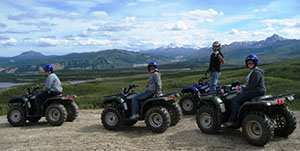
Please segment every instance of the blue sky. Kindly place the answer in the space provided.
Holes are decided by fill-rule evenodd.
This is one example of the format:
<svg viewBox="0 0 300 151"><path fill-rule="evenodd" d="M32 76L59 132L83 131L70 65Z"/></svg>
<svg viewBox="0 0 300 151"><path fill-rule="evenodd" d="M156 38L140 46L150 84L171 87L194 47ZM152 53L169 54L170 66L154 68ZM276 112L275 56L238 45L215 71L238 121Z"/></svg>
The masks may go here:
<svg viewBox="0 0 300 151"><path fill-rule="evenodd" d="M17 55L25 51L32 50L40 52L46 55L62 55L74 52L88 52L109 49L122 49L135 51L151 49L163 46L172 45L195 48L210 46L214 40L218 40L223 44L229 44L234 41L256 41L264 39L274 34L278 34L285 38L300 39L300 3L296 0L180 0L73 0L0 0L0 56L8 57Z"/></svg>

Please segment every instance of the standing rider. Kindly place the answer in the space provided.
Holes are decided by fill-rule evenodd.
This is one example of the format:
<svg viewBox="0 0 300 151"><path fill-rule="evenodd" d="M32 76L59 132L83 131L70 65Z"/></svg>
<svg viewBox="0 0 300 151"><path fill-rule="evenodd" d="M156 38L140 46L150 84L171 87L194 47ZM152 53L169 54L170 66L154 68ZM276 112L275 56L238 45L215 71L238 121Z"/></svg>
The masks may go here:
<svg viewBox="0 0 300 151"><path fill-rule="evenodd" d="M220 70L220 66L221 62L223 65L225 62L223 54L221 52L221 43L220 43L217 41L215 41L212 46L213 50L213 52L210 57L210 62L209 67L205 74L209 72L210 72L210 93L212 93L216 92L216 88L218 83L218 80L221 74Z"/></svg>
<svg viewBox="0 0 300 151"><path fill-rule="evenodd" d="M62 92L62 88L61 83L59 79L55 73L53 72L53 68L51 64L48 64L44 66L44 71L46 76L47 76L44 82L44 86L42 92L37 95L36 98L36 104L37 114L40 115L42 114L42 105L45 100L50 97L61 94Z"/></svg>
<svg viewBox="0 0 300 151"><path fill-rule="evenodd" d="M143 92L138 94L133 98L132 103L132 117L131 115L130 119L137 119L140 117L139 112L139 102L140 100L144 100L154 95L158 95L162 94L162 88L161 75L159 71L158 70L158 65L155 61L151 61L148 65L148 71L152 73L152 74L149 79L146 90Z"/></svg>
<svg viewBox="0 0 300 151"><path fill-rule="evenodd" d="M245 60L246 66L248 68L251 70L246 79L248 84L247 85L245 88L241 89L241 93L234 99L234 105L231 114L227 123L224 123L224 127L226 127L231 126L235 124L238 112L240 107L243 103L252 99L255 97L262 96L266 93L266 88L264 78L264 71L260 68L257 66L259 61L257 56L254 54L250 54L252 55L248 55Z"/></svg>

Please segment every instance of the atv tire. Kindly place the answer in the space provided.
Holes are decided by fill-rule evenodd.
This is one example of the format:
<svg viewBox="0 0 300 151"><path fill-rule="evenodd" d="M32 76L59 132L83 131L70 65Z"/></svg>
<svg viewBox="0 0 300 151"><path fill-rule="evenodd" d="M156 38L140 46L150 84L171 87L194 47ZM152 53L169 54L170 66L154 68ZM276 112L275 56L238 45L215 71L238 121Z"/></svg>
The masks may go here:
<svg viewBox="0 0 300 151"><path fill-rule="evenodd" d="M217 116L217 111L211 106L204 105L206 106L201 106L198 110L196 114L196 118L197 124L200 129L203 133L212 134L217 133L220 128L220 124L218 124L218 118L221 118Z"/></svg>
<svg viewBox="0 0 300 151"><path fill-rule="evenodd" d="M182 113L185 115L194 115L196 112L198 105L196 102L195 97L191 94L187 94L189 95L185 95L180 99L179 104L182 110Z"/></svg>
<svg viewBox="0 0 300 151"><path fill-rule="evenodd" d="M168 110L171 120L170 126L175 126L180 120L182 116L182 111L179 105L175 103L172 104L167 107L167 111Z"/></svg>
<svg viewBox="0 0 300 151"><path fill-rule="evenodd" d="M102 123L105 128L109 130L113 130L114 131L123 129L124 125L124 122L119 111L116 109L112 107L109 107L107 108L102 111L101 118Z"/></svg>
<svg viewBox="0 0 300 151"><path fill-rule="evenodd" d="M8 112L7 114L7 118L9 122L12 126L24 126L26 121L26 116L23 110L20 106L12 106Z"/></svg>
<svg viewBox="0 0 300 151"><path fill-rule="evenodd" d="M293 133L296 128L296 117L295 117L293 112L287 108L280 108L273 111L270 117L271 119L274 123L275 124L274 129L274 133L276 136L285 137L286 137L292 133Z"/></svg>
<svg viewBox="0 0 300 151"><path fill-rule="evenodd" d="M161 133L165 131L169 126L171 121L169 113L166 108L162 107L152 107L146 112L145 117L145 121L146 125L152 132L157 133Z"/></svg>
<svg viewBox="0 0 300 151"><path fill-rule="evenodd" d="M67 114L67 112L65 108L62 104L54 103L50 105L49 105L46 110L46 115L45 113L46 118L50 125L55 126L59 126L63 124L66 118Z"/></svg>
<svg viewBox="0 0 300 151"><path fill-rule="evenodd" d="M67 116L66 121L72 122L73 121L78 117L78 107L76 103L75 102L71 102L73 103L67 104L66 103L65 107L67 111Z"/></svg>
<svg viewBox="0 0 300 151"><path fill-rule="evenodd" d="M242 126L242 130L244 135L250 144L257 146L263 146L267 143L269 142L270 138L272 138L274 131L270 118L264 114L260 112L254 112L247 115L246 116L243 120Z"/></svg>

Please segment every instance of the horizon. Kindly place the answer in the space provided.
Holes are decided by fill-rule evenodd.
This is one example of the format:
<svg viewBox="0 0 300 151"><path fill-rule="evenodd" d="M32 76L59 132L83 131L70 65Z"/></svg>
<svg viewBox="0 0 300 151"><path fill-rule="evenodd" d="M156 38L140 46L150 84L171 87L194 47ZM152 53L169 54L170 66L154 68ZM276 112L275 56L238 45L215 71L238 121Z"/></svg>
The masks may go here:
<svg viewBox="0 0 300 151"><path fill-rule="evenodd" d="M207 1L201 0L184 0L175 1L167 0L163 1L153 0L131 0L127 1L117 0L69 0L63 1L55 0L49 1L37 0L13 1L3 0L0 3L1 14L0 29L0 57L12 57L31 50L47 55L65 55L71 53L93 52L111 49L119 49L138 52L136 51L154 49L164 46L173 45L178 47L197 48L210 47L213 41L217 40L223 44L229 44L233 42L250 41L258 41L263 40L275 34L288 39L300 39L300 14L299 16L300 4L295 0L265 0L267 1L253 0L240 1L230 0L225 2L216 0ZM247 8L241 7L247 5Z"/></svg>

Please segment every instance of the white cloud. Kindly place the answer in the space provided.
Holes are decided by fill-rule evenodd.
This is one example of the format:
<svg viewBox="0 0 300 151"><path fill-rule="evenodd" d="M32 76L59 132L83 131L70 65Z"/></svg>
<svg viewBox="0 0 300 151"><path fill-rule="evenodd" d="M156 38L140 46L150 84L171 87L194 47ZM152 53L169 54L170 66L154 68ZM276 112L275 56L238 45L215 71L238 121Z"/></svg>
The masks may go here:
<svg viewBox="0 0 300 151"><path fill-rule="evenodd" d="M174 27L173 26L172 30L186 30L187 28L187 27L183 21L178 21Z"/></svg>
<svg viewBox="0 0 300 151"><path fill-rule="evenodd" d="M262 21L264 24L265 22L267 26L273 26L271 25L279 26L288 27L292 27L296 26L295 27L300 24L300 17L295 17L297 18L281 19L267 19Z"/></svg>
<svg viewBox="0 0 300 151"><path fill-rule="evenodd" d="M230 29L232 30L228 33L231 34L238 34L240 32L236 29Z"/></svg>
<svg viewBox="0 0 300 151"><path fill-rule="evenodd" d="M17 40L11 37L6 39L0 40L0 44L3 45L15 45L17 42Z"/></svg>
<svg viewBox="0 0 300 151"><path fill-rule="evenodd" d="M63 40L58 39L46 38L40 38L37 40L34 41L36 42L38 46L42 47L46 47L60 45L67 45L69 42L69 40L61 39Z"/></svg>
<svg viewBox="0 0 300 151"><path fill-rule="evenodd" d="M109 40L104 40L92 39L89 39L85 40L78 40L76 43L79 45L107 45L111 43L111 41Z"/></svg>
<svg viewBox="0 0 300 151"><path fill-rule="evenodd" d="M108 16L108 14L104 11L95 11L90 14L95 17L104 18Z"/></svg>
<svg viewBox="0 0 300 151"><path fill-rule="evenodd" d="M254 13L261 12L266 12L268 10L265 8L261 9L255 9L251 12L256 12Z"/></svg>

